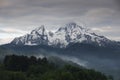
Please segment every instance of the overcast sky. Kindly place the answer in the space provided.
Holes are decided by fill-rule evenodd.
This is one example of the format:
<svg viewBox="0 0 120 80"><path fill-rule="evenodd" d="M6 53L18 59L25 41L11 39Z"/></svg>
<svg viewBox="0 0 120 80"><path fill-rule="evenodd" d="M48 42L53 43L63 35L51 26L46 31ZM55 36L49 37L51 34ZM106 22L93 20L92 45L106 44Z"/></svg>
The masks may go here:
<svg viewBox="0 0 120 80"><path fill-rule="evenodd" d="M3 44L9 42L15 37L17 37L25 34L30 32L30 30L31 30L42 25L45 25L46 28L50 30L54 30L58 28L59 26L69 22L75 22L86 27L91 29L99 34L103 35L110 39L120 41L120 0L0 0L0 44Z"/></svg>

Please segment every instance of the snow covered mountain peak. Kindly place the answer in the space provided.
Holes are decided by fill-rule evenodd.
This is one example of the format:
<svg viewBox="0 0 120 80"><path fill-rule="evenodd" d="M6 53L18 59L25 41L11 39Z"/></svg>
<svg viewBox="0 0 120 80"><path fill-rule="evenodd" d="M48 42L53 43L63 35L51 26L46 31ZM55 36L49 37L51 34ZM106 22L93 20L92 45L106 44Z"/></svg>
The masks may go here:
<svg viewBox="0 0 120 80"><path fill-rule="evenodd" d="M85 28L81 26L80 26L74 22L69 22L71 23L68 23L61 27L55 32L50 31L46 31L45 27L43 26L41 26L31 31L31 33L21 37L17 38L16 38L10 43L17 45L45 45L52 46L56 47L56 46L61 48L66 47L70 44L73 43L71 44L76 43L90 43L90 44L94 43L99 45L100 46L104 45L102 46L104 46L106 42L110 42L110 40L104 37L96 35L95 33L87 31L89 30Z"/></svg>
<svg viewBox="0 0 120 80"><path fill-rule="evenodd" d="M84 29L83 28L83 27L76 24L78 23L73 22L69 22L71 23L68 23L58 29L58 31L65 30L65 31L72 30L76 28Z"/></svg>
<svg viewBox="0 0 120 80"><path fill-rule="evenodd" d="M37 31L43 29L41 30L45 29L44 25L40 25L42 26L35 28L37 29L33 29Z"/></svg>
<svg viewBox="0 0 120 80"><path fill-rule="evenodd" d="M45 33L45 29L44 25L41 26L31 31L31 34L37 34L35 33L44 34Z"/></svg>

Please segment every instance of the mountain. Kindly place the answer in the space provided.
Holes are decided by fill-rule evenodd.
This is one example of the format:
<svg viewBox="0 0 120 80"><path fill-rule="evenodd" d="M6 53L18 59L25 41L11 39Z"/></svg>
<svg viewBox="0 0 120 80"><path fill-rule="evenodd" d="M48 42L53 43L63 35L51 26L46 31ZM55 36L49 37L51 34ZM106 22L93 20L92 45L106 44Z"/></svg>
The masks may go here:
<svg viewBox="0 0 120 80"><path fill-rule="evenodd" d="M1 45L0 48L0 59L3 59L5 55L11 54L24 55L30 56L33 55L38 57L43 56L52 56L51 61L55 55L55 63L62 64L63 64L63 62L59 63L59 59L58 58L69 61L71 61L87 68L90 68L95 69L104 73L112 75L118 80L120 77L119 78L120 70L120 42L114 41L107 38L103 36L97 35L97 34L82 26L80 26L77 24L73 22L69 23L68 23L62 26L57 30L54 32L47 30L46 30L44 26L39 27L31 31L30 33L20 37L15 38L11 43L5 45Z"/></svg>
<svg viewBox="0 0 120 80"><path fill-rule="evenodd" d="M67 46L75 43L83 43L92 44L100 46L113 46L114 44L117 45L118 43L114 41L112 41L103 36L100 36L92 32L86 28L81 26L80 26L74 22L72 22L67 24L66 24L58 29L58 30L54 32L46 30L44 26L42 24L42 26L37 28L33 30L32 30L30 34L27 34L23 36L16 38L11 42L11 44L18 45L31 45L29 46L38 45L47 45L49 46L62 48L69 47Z"/></svg>

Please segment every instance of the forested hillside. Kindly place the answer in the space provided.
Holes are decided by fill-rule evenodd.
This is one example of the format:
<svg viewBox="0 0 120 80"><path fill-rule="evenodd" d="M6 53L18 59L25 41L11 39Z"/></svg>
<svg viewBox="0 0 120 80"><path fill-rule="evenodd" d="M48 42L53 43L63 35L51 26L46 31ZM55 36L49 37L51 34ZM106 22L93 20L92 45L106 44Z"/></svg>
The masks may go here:
<svg viewBox="0 0 120 80"><path fill-rule="evenodd" d="M109 78L100 72L94 71L96 70L86 69L82 67L77 67L72 65L66 64L65 66L61 67L60 67L54 63L48 61L46 57L42 58L37 58L33 56L29 57L25 56L9 55L7 55L4 60L0 65L0 80L112 80L112 77Z"/></svg>

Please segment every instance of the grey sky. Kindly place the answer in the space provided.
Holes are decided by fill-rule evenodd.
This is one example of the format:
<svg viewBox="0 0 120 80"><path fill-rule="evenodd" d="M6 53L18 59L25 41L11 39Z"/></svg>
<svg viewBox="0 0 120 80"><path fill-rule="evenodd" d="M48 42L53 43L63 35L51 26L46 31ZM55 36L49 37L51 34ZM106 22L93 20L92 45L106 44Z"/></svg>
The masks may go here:
<svg viewBox="0 0 120 80"><path fill-rule="evenodd" d="M116 40L120 40L120 34L119 36L120 30L120 8L119 3L120 5L120 0L0 0L0 44L2 44L12 40L14 37L23 35L30 32L30 30L31 30L39 26L44 24L45 25L47 29L54 30L58 28L59 26L72 21L79 23L77 24L82 24L86 27L90 28L99 34L103 35L111 39Z"/></svg>

